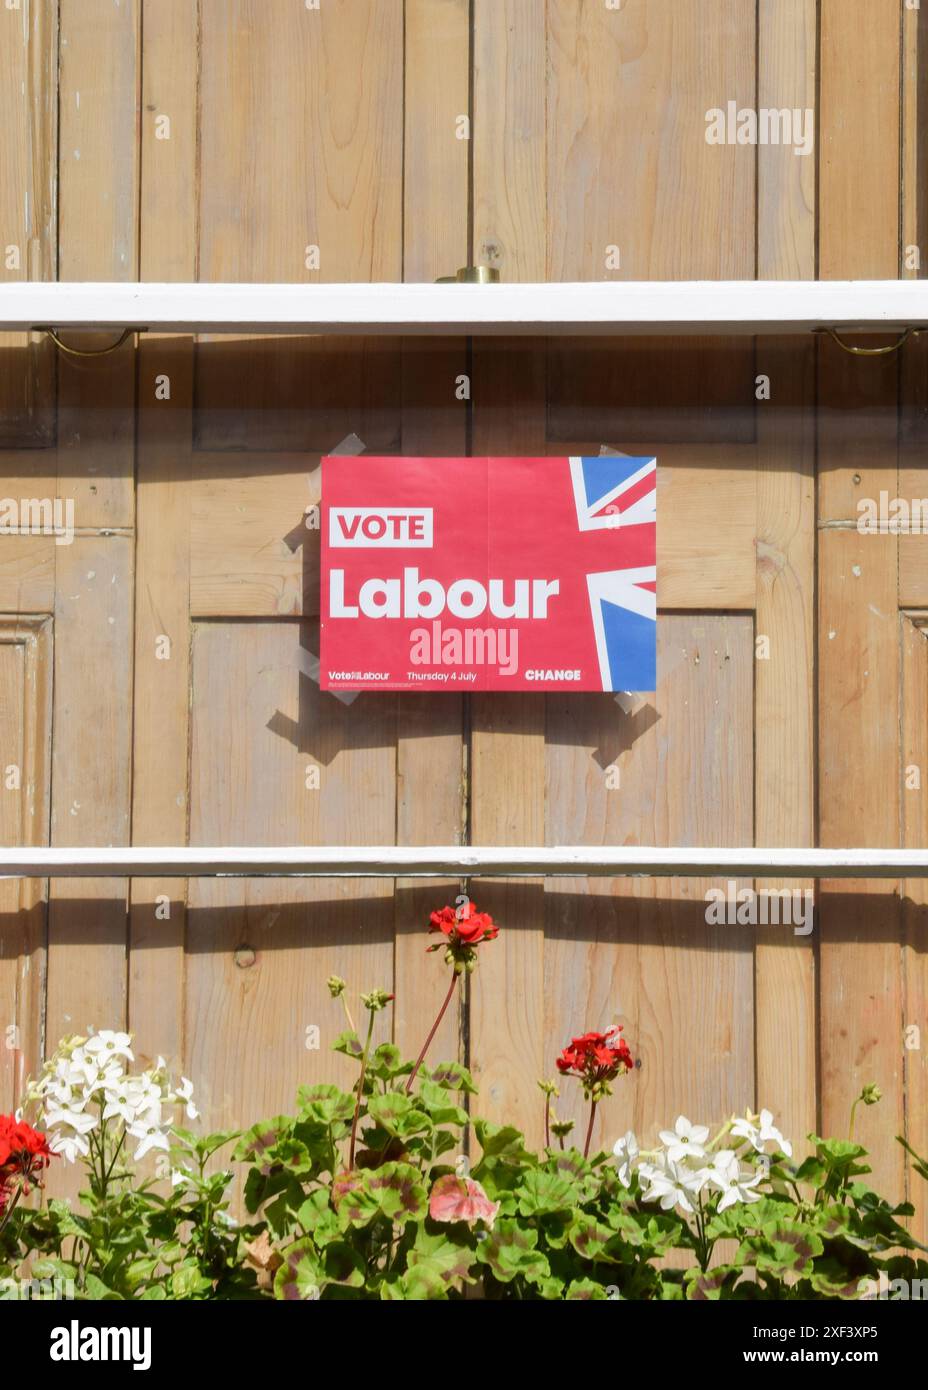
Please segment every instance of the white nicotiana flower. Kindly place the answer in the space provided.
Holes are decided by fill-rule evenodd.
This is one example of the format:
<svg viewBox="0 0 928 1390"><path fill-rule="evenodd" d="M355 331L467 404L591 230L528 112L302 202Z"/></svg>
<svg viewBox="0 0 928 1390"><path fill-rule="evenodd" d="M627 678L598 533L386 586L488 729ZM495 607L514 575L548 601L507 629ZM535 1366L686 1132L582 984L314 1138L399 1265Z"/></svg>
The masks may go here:
<svg viewBox="0 0 928 1390"><path fill-rule="evenodd" d="M46 1129L56 1129L60 1126L67 1126L83 1135L87 1134L97 1127L97 1117L83 1109L83 1105L72 1104L67 1106L55 1106L48 1109L45 1116L45 1123Z"/></svg>
<svg viewBox="0 0 928 1390"><path fill-rule="evenodd" d="M78 1156L86 1156L89 1152L89 1141L80 1134L59 1131L53 1135L49 1135L49 1147L52 1152L63 1156L68 1162L73 1163L77 1161Z"/></svg>
<svg viewBox="0 0 928 1390"><path fill-rule="evenodd" d="M613 1151L616 1160L616 1170L620 1181L625 1188L629 1187L631 1182L632 1169L639 1155L639 1146L634 1132L630 1129L625 1135L616 1141Z"/></svg>
<svg viewBox="0 0 928 1390"><path fill-rule="evenodd" d="M191 1181L192 1175L190 1170L182 1166L171 1171L171 1184L173 1188L186 1185Z"/></svg>
<svg viewBox="0 0 928 1390"><path fill-rule="evenodd" d="M188 1119L195 1119L199 1117L199 1113L193 1101L193 1086L192 1081L182 1076L181 1079L181 1084L177 1089L177 1097L185 1102L185 1113Z"/></svg>
<svg viewBox="0 0 928 1390"><path fill-rule="evenodd" d="M709 1135L708 1126L692 1125L686 1116L681 1115L677 1117L673 1131L666 1130L660 1131L660 1138L667 1150L667 1157L675 1163L694 1158L702 1158L706 1156L704 1145Z"/></svg>
<svg viewBox="0 0 928 1390"><path fill-rule="evenodd" d="M760 1199L761 1194L753 1190L762 1179L763 1173L757 1172L749 1178L741 1173L741 1166L736 1154L730 1150L721 1150L714 1156L712 1165L705 1170L708 1181L722 1193L718 1206L719 1213L737 1202L752 1202Z"/></svg>
<svg viewBox="0 0 928 1390"><path fill-rule="evenodd" d="M669 1211L678 1206L690 1215L695 1211L690 1197L698 1195L705 1179L702 1173L689 1171L684 1164L678 1164L666 1156L656 1164L640 1164L639 1177L650 1185L642 1194L642 1200L647 1202L658 1201L662 1210Z"/></svg>
<svg viewBox="0 0 928 1390"><path fill-rule="evenodd" d="M792 1145L773 1124L773 1115L770 1110L762 1109L759 1116L759 1123L755 1126L747 1118L736 1120L732 1127L731 1132L734 1136L748 1140L757 1152L764 1152L764 1145L769 1141L775 1142L779 1150L787 1157L792 1157Z"/></svg>
<svg viewBox="0 0 928 1390"><path fill-rule="evenodd" d="M127 1127L127 1134L140 1140L134 1154L134 1159L139 1160L152 1149L169 1151L170 1145L167 1136L162 1127L161 1105L157 1104L149 1109L139 1113L135 1121Z"/></svg>
<svg viewBox="0 0 928 1390"><path fill-rule="evenodd" d="M130 1061L134 1060L134 1055L131 1049L131 1035L127 1033L108 1030L103 1030L89 1038L83 1050L97 1061L100 1066L111 1059L123 1057Z"/></svg>

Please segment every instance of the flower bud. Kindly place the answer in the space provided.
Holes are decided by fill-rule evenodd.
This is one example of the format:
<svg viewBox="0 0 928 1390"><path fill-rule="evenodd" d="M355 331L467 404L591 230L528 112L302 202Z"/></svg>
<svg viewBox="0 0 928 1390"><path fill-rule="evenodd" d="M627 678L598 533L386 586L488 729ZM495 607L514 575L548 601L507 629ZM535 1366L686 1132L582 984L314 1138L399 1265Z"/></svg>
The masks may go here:
<svg viewBox="0 0 928 1390"><path fill-rule="evenodd" d="M394 995L386 992L382 988L377 988L366 994L361 994L361 1000L364 1007L373 1013L381 1010L385 1008L387 1003L394 999Z"/></svg>
<svg viewBox="0 0 928 1390"><path fill-rule="evenodd" d="M343 994L346 988L346 981L337 975L332 975L327 979L327 984L330 994L334 998L338 998Z"/></svg>

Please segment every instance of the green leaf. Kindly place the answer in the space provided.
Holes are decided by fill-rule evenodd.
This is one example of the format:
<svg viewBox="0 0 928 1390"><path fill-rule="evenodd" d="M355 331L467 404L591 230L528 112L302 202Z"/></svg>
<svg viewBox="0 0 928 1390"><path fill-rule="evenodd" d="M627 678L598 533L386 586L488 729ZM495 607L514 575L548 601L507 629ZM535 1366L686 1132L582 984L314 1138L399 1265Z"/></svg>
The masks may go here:
<svg viewBox="0 0 928 1390"><path fill-rule="evenodd" d="M463 1127L470 1123L468 1113L463 1108L452 1103L449 1098L446 1089L424 1078L418 1087L417 1098L419 1105L426 1110L433 1123L438 1125L453 1124Z"/></svg>
<svg viewBox="0 0 928 1390"><path fill-rule="evenodd" d="M398 1047L389 1041L378 1046L369 1060L367 1070L368 1075L384 1081L390 1081L400 1076L407 1075L412 1071L412 1063L404 1061Z"/></svg>
<svg viewBox="0 0 928 1390"><path fill-rule="evenodd" d="M861 1281L864 1276L859 1273L851 1274L839 1260L829 1256L815 1261L810 1280L812 1288L825 1299L858 1300L861 1296Z"/></svg>
<svg viewBox="0 0 928 1390"><path fill-rule="evenodd" d="M806 1224L794 1221L781 1220L765 1224L762 1228L761 1236L750 1238L748 1243L756 1254L755 1262L758 1271L773 1274L779 1277L787 1273L802 1275L810 1271L813 1258L821 1254L824 1248L821 1238Z"/></svg>
<svg viewBox="0 0 928 1390"><path fill-rule="evenodd" d="M191 1260L177 1267L172 1273L170 1279L170 1285L172 1297L178 1299L194 1298L199 1294L208 1292L212 1290L212 1281L203 1274L195 1261Z"/></svg>
<svg viewBox="0 0 928 1390"><path fill-rule="evenodd" d="M568 1301L608 1301L604 1288L588 1279L579 1279L571 1282L564 1294L564 1299Z"/></svg>
<svg viewBox="0 0 928 1390"><path fill-rule="evenodd" d="M368 1113L378 1126L391 1136L404 1138L428 1130L433 1126L429 1116L419 1109L414 1098L399 1092L389 1092L384 1095L370 1097L368 1103Z"/></svg>
<svg viewBox="0 0 928 1390"><path fill-rule="evenodd" d="M432 1235L421 1226L417 1232L414 1246L409 1251L407 1258L407 1272L402 1280L403 1296L412 1299L446 1298L449 1288L460 1289L463 1284L475 1282L471 1274L474 1263L474 1253L470 1248L455 1241L445 1234Z"/></svg>
<svg viewBox="0 0 928 1390"><path fill-rule="evenodd" d="M446 1089L472 1094L476 1094L477 1090L470 1072L467 1068L455 1061L441 1062L427 1073L429 1081Z"/></svg>
<svg viewBox="0 0 928 1390"><path fill-rule="evenodd" d="M539 1169L530 1169L525 1172L520 1185L516 1190L519 1210L523 1216L529 1217L562 1211L569 1211L579 1204L579 1191L576 1184L568 1178Z"/></svg>
<svg viewBox="0 0 928 1390"><path fill-rule="evenodd" d="M534 1162L534 1156L525 1149L523 1135L517 1128L508 1125L500 1126L478 1119L474 1126L478 1141L483 1151L483 1160L499 1156L513 1163L528 1161Z"/></svg>
<svg viewBox="0 0 928 1390"><path fill-rule="evenodd" d="M501 1218L486 1240L480 1242L477 1248L477 1259L489 1267L498 1281L508 1283L518 1276L531 1280L548 1276L550 1272L547 1258L537 1250L538 1232L511 1219Z"/></svg>
<svg viewBox="0 0 928 1390"><path fill-rule="evenodd" d="M581 1211L577 1213L569 1234L570 1244L582 1258L594 1261L621 1262L620 1256L615 1255L621 1240L611 1228L593 1216Z"/></svg>
<svg viewBox="0 0 928 1390"><path fill-rule="evenodd" d="M332 1185L332 1202L341 1222L355 1226L364 1226L380 1213L379 1203L366 1185L364 1173L359 1171L343 1173L335 1178Z"/></svg>
<svg viewBox="0 0 928 1390"><path fill-rule="evenodd" d="M364 1051L363 1046L356 1032L347 1030L338 1036L332 1045L332 1049L345 1055L353 1057L360 1061Z"/></svg>
<svg viewBox="0 0 928 1390"><path fill-rule="evenodd" d="M733 1289L742 1273L742 1269L736 1265L721 1265L704 1272L696 1268L687 1269L684 1273L684 1286L687 1300L695 1301L716 1301L730 1297Z"/></svg>
<svg viewBox="0 0 928 1390"><path fill-rule="evenodd" d="M298 1089L298 1102L302 1119L307 1118L327 1126L339 1120L351 1120L355 1106L355 1096L341 1090L338 1086L327 1084L315 1085L301 1085Z"/></svg>
<svg viewBox="0 0 928 1390"><path fill-rule="evenodd" d="M368 1189L385 1216L394 1221L422 1221L427 1213L427 1195L418 1170L406 1163L390 1162L377 1169L368 1171L365 1176Z"/></svg>
<svg viewBox="0 0 928 1390"><path fill-rule="evenodd" d="M307 1233L311 1234L316 1247L320 1249L332 1241L341 1237L344 1230L344 1225L330 1203L328 1189L318 1188L310 1195L297 1211L297 1219L300 1225Z"/></svg>
<svg viewBox="0 0 928 1390"><path fill-rule="evenodd" d="M279 1141L290 1134L293 1123L292 1118L282 1115L278 1115L269 1120L257 1123L243 1134L233 1154L233 1158L238 1161L251 1161L257 1164L263 1173L269 1172L273 1161L270 1156L276 1148Z"/></svg>
<svg viewBox="0 0 928 1390"><path fill-rule="evenodd" d="M274 1281L274 1294L276 1299L283 1301L295 1301L316 1300L320 1298L324 1281L323 1270L312 1240L306 1237L287 1248L283 1255L283 1262L277 1270Z"/></svg>
<svg viewBox="0 0 928 1390"><path fill-rule="evenodd" d="M122 1301L121 1295L109 1287L94 1273L88 1272L85 1277L84 1292L86 1298L96 1301Z"/></svg>

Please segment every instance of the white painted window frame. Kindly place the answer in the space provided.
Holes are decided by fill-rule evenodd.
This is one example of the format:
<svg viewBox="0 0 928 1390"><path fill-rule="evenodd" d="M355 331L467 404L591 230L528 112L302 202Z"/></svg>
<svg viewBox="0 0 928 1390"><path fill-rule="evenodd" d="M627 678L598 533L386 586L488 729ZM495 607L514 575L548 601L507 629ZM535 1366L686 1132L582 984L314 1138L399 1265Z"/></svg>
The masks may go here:
<svg viewBox="0 0 928 1390"><path fill-rule="evenodd" d="M0 331L65 330L136 330L152 333L219 334L242 333L404 335L536 335L791 334L822 329L894 331L928 326L928 280L890 281L618 281L528 284L295 284L18 282L0 285Z"/></svg>
<svg viewBox="0 0 928 1390"><path fill-rule="evenodd" d="M294 847L169 847L48 848L0 848L0 877L211 877L215 876L322 877L420 877L424 878L628 876L835 879L928 877L928 849L873 849L586 847L356 846Z"/></svg>

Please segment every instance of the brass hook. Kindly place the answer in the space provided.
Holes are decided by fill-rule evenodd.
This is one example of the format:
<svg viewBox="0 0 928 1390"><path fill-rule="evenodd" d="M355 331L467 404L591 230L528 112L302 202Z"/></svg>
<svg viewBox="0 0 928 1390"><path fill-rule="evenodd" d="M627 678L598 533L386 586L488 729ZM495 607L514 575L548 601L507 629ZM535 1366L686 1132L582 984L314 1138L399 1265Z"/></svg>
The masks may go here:
<svg viewBox="0 0 928 1390"><path fill-rule="evenodd" d="M92 358L108 355L118 350L132 334L147 331L140 328L126 328L114 344L100 349L80 349L69 346L63 342L52 327L36 327L35 331L47 333L59 350L67 355L82 358Z"/></svg>
<svg viewBox="0 0 928 1390"><path fill-rule="evenodd" d="M909 337L925 331L922 327L907 326L894 343L881 347L863 347L850 345L842 340L837 331L830 327L819 328L812 331L818 333L827 333L843 351L853 355L873 357L888 355L897 351L905 344Z"/></svg>

